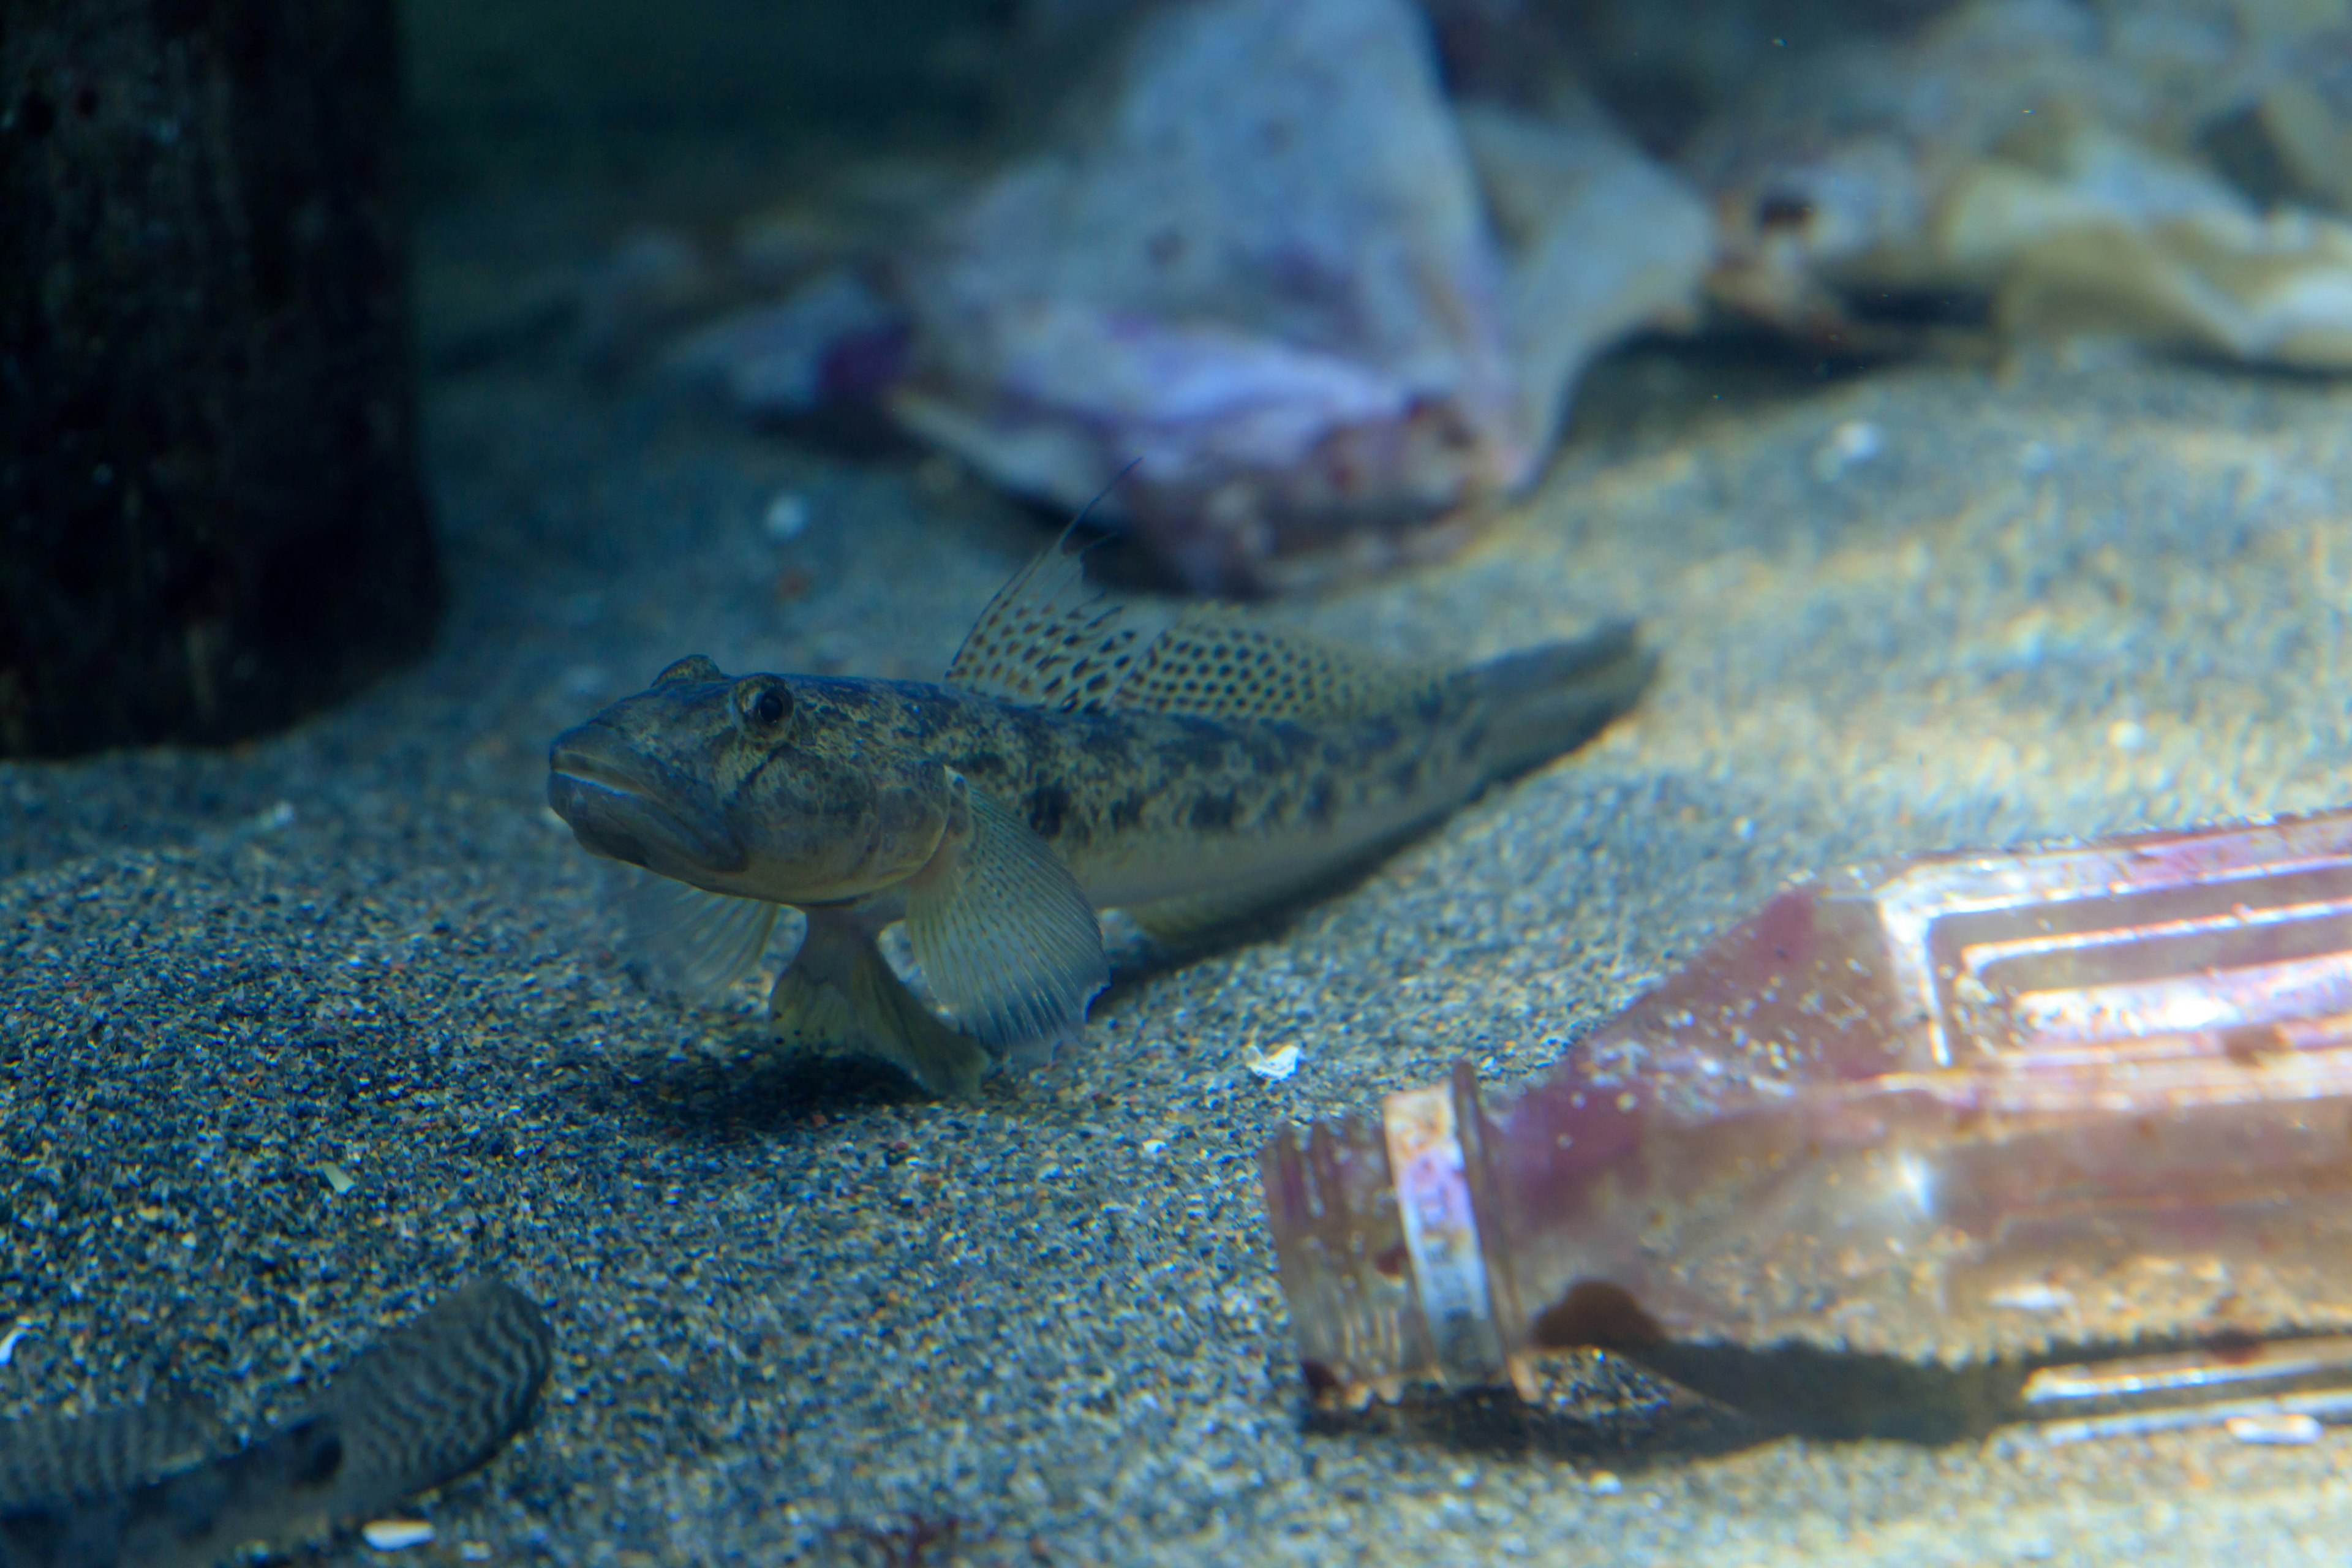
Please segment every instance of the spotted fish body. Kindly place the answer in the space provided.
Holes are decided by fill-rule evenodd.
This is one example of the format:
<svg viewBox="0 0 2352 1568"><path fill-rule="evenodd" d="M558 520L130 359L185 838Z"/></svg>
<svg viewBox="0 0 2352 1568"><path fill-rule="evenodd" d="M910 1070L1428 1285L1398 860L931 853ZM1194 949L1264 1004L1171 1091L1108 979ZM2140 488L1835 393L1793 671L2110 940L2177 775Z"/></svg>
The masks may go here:
<svg viewBox="0 0 2352 1568"><path fill-rule="evenodd" d="M1056 548L999 594L941 684L764 675L729 679L700 657L672 665L651 687L556 740L549 799L588 848L668 878L667 938L702 984L731 981L755 962L780 904L806 910L810 934L772 994L772 1011L788 1042L880 1055L936 1090L969 1090L992 1058L1024 1058L1081 1028L1087 1001L1108 977L1094 910L1117 906L1174 943L1300 894L1442 816L1490 783L1570 751L1636 700L1653 667L1622 626L1441 676L1398 669L1208 608L1172 612L1118 603L1087 587L1075 558ZM917 1003L877 955L873 937L898 919L950 1024Z"/></svg>
<svg viewBox="0 0 2352 1568"><path fill-rule="evenodd" d="M1474 683L1437 684L1392 711L1329 722L1244 722L1152 712L1045 710L944 685L797 678L792 683L796 710L813 723L855 730L877 743L932 757L1004 805L1055 851L1095 907L1131 909L1150 924L1154 905L1221 895L1244 907L1255 889L1272 898L1339 869L1459 804L1498 772L1493 721Z"/></svg>

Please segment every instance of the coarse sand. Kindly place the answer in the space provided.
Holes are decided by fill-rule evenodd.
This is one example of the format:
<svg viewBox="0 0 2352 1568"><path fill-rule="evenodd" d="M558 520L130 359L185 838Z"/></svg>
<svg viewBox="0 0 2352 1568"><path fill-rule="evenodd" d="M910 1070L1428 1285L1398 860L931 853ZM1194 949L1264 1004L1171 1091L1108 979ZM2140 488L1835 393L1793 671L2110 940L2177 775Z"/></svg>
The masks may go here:
<svg viewBox="0 0 2352 1568"><path fill-rule="evenodd" d="M2210 1432L2058 1448L2007 1438L1949 1448L1770 1440L1689 1416L1610 1367L1569 1368L1548 1406L1475 1399L1331 1422L1307 1418L1256 1187L1255 1151L1285 1121L1356 1112L1467 1056L1503 1086L1530 1076L1792 872L1857 857L2318 807L2348 798L2343 604L2352 568L2352 386L2126 359L2026 356L2000 373L1931 364L1764 390L1728 362L1658 349L1606 366L1551 477L1456 561L1265 611L1391 651L1473 658L1635 614L1665 659L1645 707L1582 754L1492 794L1339 896L1197 963L1123 971L1079 1052L962 1105L925 1102L884 1077L779 1062L749 1005L691 1010L631 979L608 879L542 806L544 746L556 731L693 651L726 667L935 678L984 600L1051 531L932 462L824 454L639 383L597 388L551 353L495 358L430 380L427 463L447 545L453 612L429 661L289 735L229 750L0 766L0 1332L26 1324L0 1368L0 1414L110 1404L176 1381L248 1430L302 1404L305 1379L472 1272L503 1269L549 1307L558 1355L543 1416L484 1474L420 1505L439 1531L421 1563L910 1562L992 1563L1876 1563L2338 1562L2352 1546L2351 1440L2255 1448ZM1246 1060L1293 1044L1297 1071L1268 1082ZM808 525L779 539L762 521L789 494Z"/></svg>

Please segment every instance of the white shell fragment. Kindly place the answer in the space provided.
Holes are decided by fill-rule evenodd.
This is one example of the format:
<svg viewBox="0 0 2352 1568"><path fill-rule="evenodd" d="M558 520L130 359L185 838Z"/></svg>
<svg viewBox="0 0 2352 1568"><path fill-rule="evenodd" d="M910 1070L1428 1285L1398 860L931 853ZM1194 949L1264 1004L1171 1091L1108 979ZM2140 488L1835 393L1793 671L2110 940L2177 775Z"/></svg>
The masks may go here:
<svg viewBox="0 0 2352 1568"><path fill-rule="evenodd" d="M372 1521L362 1526L361 1533L367 1544L375 1550L386 1552L401 1550L431 1542L436 1532L429 1522L414 1520L383 1520Z"/></svg>
<svg viewBox="0 0 2352 1568"><path fill-rule="evenodd" d="M2028 1280L2006 1286L1991 1294L1989 1300L1992 1306L2008 1310L2024 1312L2047 1312L2063 1310L2074 1305L2075 1299L2071 1291L2040 1281Z"/></svg>
<svg viewBox="0 0 2352 1568"><path fill-rule="evenodd" d="M1288 1044L1271 1051L1261 1051L1254 1045L1245 1048L1244 1065L1252 1073L1267 1081L1278 1081L1288 1079L1296 1070L1300 1058L1300 1047L1295 1044Z"/></svg>
<svg viewBox="0 0 2352 1568"><path fill-rule="evenodd" d="M1870 461L1885 448L1885 433L1881 426L1870 421L1850 420L1838 425L1814 454L1811 466L1815 477L1824 482L1833 482L1849 468Z"/></svg>
<svg viewBox="0 0 2352 1568"><path fill-rule="evenodd" d="M2269 1446L2305 1446L2318 1442L2324 1429L2313 1415L2298 1412L2270 1413L2242 1415L2229 1419L2225 1428L2231 1436L2241 1443Z"/></svg>
<svg viewBox="0 0 2352 1568"><path fill-rule="evenodd" d="M351 1192L357 1184L355 1178L339 1163L329 1163L320 1167L320 1173L334 1194L340 1196Z"/></svg>

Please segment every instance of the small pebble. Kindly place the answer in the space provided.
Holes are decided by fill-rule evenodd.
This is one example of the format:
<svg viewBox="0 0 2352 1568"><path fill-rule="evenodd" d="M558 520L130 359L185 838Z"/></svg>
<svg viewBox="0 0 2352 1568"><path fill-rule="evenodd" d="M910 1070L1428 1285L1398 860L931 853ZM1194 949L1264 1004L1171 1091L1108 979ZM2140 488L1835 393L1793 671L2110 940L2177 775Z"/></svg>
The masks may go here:
<svg viewBox="0 0 2352 1568"><path fill-rule="evenodd" d="M1586 1479L1586 1488L1591 1494L1599 1496L1613 1496L1621 1494L1624 1487L1621 1479L1612 1471L1603 1469L1594 1471Z"/></svg>
<svg viewBox="0 0 2352 1568"><path fill-rule="evenodd" d="M787 490L778 493L769 503L763 514L762 524L765 533L772 541L782 542L795 539L804 531L810 519L810 509L806 499L797 492Z"/></svg>
<svg viewBox="0 0 2352 1568"><path fill-rule="evenodd" d="M1261 1052L1254 1046L1246 1049L1244 1063L1252 1073L1267 1081L1278 1081L1286 1079L1295 1072L1300 1058L1300 1047L1294 1043L1281 1047L1270 1052Z"/></svg>
<svg viewBox="0 0 2352 1568"><path fill-rule="evenodd" d="M357 1184L354 1177L340 1164L330 1163L320 1167L320 1174L333 1193L339 1196L348 1193Z"/></svg>
<svg viewBox="0 0 2352 1568"><path fill-rule="evenodd" d="M2075 1299L2071 1291L2040 1281L2023 1281L2005 1287L1994 1292L1989 1299L1992 1306L2008 1310L2025 1312L2045 1312L2062 1310L2073 1305Z"/></svg>
<svg viewBox="0 0 2352 1568"><path fill-rule="evenodd" d="M2306 1413L2275 1412L2236 1415L2224 1425L2229 1435L2240 1443L2266 1446L2307 1446L2317 1442L2322 1435L2321 1425L2315 1417Z"/></svg>
<svg viewBox="0 0 2352 1568"><path fill-rule="evenodd" d="M1826 482L1839 479L1847 468L1870 461L1883 450L1885 442L1882 426L1868 421L1853 420L1839 424L1813 456L1812 469L1817 479Z"/></svg>
<svg viewBox="0 0 2352 1568"><path fill-rule="evenodd" d="M431 1542L435 1538L435 1529L429 1522L413 1520L386 1520L371 1521L363 1526L361 1532L367 1544L375 1550L386 1552L401 1550Z"/></svg>

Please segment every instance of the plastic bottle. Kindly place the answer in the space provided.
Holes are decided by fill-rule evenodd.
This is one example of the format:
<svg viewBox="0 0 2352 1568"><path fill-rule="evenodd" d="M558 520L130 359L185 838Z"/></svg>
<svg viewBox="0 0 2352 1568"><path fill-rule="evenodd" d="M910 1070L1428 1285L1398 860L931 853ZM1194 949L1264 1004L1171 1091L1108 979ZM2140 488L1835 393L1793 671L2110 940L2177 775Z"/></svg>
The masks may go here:
<svg viewBox="0 0 2352 1568"><path fill-rule="evenodd" d="M1527 1380L1534 1357L1599 1345L1769 1421L1804 1431L1951 1437L2027 1415L2147 1422L2141 1407L2211 1402L2221 1415L2290 1396L2320 1413L2352 1374L2352 1345L2314 1338L2288 1355L2263 1342L2352 1327L2352 812L2024 852L1930 856L1795 882L1517 1096L1489 1105L1466 1063L1444 1085L1388 1096L1379 1120L1284 1133L1263 1154L1264 1188L1308 1385L1321 1404L1355 1405L1422 1379L1454 1386ZM2079 1363L2126 1354L2142 1359L2101 1373Z"/></svg>

